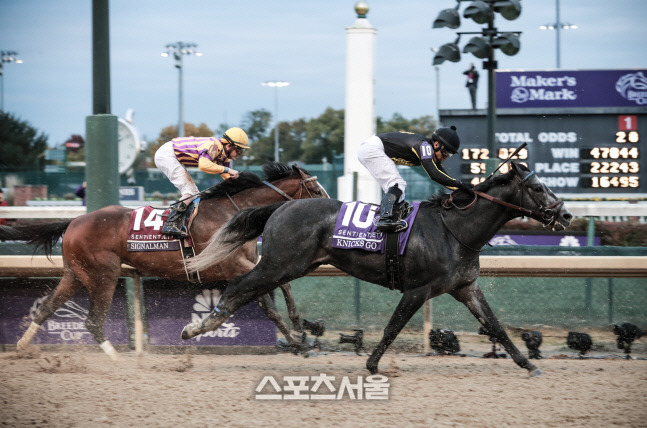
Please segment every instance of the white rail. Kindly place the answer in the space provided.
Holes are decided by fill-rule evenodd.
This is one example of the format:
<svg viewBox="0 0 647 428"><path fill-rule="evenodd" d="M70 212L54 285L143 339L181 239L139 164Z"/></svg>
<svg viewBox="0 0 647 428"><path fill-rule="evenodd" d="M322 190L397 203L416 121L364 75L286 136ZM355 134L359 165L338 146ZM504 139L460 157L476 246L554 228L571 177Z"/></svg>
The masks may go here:
<svg viewBox="0 0 647 428"><path fill-rule="evenodd" d="M30 219L68 219L77 217L87 213L86 206L2 206L0 209L0 218L6 218L17 219L21 218ZM151 205L157 207L161 207L165 205L160 201L134 201L134 202L121 205L133 208L139 207L145 205Z"/></svg>
<svg viewBox="0 0 647 428"><path fill-rule="evenodd" d="M647 217L647 202L639 202L635 203L627 202L593 202L567 201L566 205L569 210L576 217L620 217L624 218L633 217ZM43 206L39 207L27 206L12 206L8 207L0 207L0 218L10 218L15 219L20 218L41 219L56 218L54 219L74 218L86 213L86 207L78 206ZM137 207L143 204L136 201L127 205L131 207ZM144 202L149 205L160 206L160 201Z"/></svg>

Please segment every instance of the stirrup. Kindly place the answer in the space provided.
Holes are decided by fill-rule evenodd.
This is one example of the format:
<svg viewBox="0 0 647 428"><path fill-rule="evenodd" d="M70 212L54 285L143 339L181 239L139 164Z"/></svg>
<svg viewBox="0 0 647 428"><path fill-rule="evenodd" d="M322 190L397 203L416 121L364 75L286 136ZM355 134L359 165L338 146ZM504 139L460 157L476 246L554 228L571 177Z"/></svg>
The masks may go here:
<svg viewBox="0 0 647 428"><path fill-rule="evenodd" d="M400 214L400 218L404 219L408 217L413 211L413 205L406 201L401 201L397 206L397 208Z"/></svg>
<svg viewBox="0 0 647 428"><path fill-rule="evenodd" d="M185 238L189 236L189 235L185 225L180 228L174 224L165 224L162 229L162 234L176 238Z"/></svg>
<svg viewBox="0 0 647 428"><path fill-rule="evenodd" d="M380 219L376 226L376 230L382 232L394 232L396 233L408 229L408 223L404 220L400 220L394 221L391 219Z"/></svg>
<svg viewBox="0 0 647 428"><path fill-rule="evenodd" d="M179 213L185 212L190 204L191 203L187 204L180 200L181 201L177 201L169 206L169 208L174 210Z"/></svg>

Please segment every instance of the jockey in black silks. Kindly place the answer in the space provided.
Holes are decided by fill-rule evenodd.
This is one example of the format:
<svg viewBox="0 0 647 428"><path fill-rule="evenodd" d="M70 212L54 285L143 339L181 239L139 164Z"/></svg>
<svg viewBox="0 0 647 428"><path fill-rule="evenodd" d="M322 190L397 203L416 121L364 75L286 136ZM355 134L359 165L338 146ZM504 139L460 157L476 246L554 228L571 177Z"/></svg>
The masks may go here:
<svg viewBox="0 0 647 428"><path fill-rule="evenodd" d="M390 232L399 231L407 227L406 222L400 218L401 210L404 205L406 183L397 170L396 165L416 166L421 165L431 179L451 190L461 189L471 192L471 185L464 183L449 176L444 169L442 163L458 151L460 142L455 126L438 128L430 138L424 135L404 132L392 132L374 135L363 142L360 146L358 152L359 161L364 165L379 184L385 193L381 202L380 215L377 225L377 231Z"/></svg>

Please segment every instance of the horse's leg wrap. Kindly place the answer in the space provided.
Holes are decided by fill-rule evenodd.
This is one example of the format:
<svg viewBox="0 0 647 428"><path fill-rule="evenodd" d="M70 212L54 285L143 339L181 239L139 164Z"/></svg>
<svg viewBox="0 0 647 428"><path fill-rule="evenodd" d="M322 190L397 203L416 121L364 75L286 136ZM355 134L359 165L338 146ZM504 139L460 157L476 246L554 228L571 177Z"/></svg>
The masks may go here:
<svg viewBox="0 0 647 428"><path fill-rule="evenodd" d="M34 322L32 322L21 338L17 343L17 350L20 351L24 349L31 342L41 326Z"/></svg>
<svg viewBox="0 0 647 428"><path fill-rule="evenodd" d="M208 316L200 322L186 325L182 331L181 336L183 340L187 340L204 333L215 330L217 328L228 319L231 315L228 311L222 308L221 304L218 304Z"/></svg>
<svg viewBox="0 0 647 428"><path fill-rule="evenodd" d="M101 349L114 361L118 361L119 359L119 355L116 350L111 343L107 340L100 344Z"/></svg>

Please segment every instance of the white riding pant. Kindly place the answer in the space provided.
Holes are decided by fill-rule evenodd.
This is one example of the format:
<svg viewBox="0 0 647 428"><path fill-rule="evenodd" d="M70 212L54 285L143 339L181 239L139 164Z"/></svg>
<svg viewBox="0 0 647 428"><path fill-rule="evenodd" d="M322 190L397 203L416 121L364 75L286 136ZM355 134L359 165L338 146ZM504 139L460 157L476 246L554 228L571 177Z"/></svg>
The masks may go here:
<svg viewBox="0 0 647 428"><path fill-rule="evenodd" d="M401 176L395 164L385 153L383 144L381 140L378 136L374 135L363 142L362 142L358 150L358 160L364 165L381 187L386 194L388 189L396 185L402 192L399 202L405 199L406 182Z"/></svg>
<svg viewBox="0 0 647 428"><path fill-rule="evenodd" d="M182 200L189 195L194 195L200 192L186 169L177 159L174 152L172 142L167 142L156 151L154 159L155 164L160 171L162 171L175 187L180 191ZM187 204L192 201L185 201Z"/></svg>

